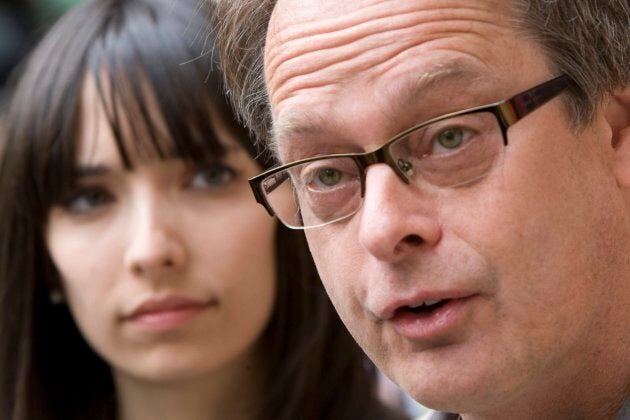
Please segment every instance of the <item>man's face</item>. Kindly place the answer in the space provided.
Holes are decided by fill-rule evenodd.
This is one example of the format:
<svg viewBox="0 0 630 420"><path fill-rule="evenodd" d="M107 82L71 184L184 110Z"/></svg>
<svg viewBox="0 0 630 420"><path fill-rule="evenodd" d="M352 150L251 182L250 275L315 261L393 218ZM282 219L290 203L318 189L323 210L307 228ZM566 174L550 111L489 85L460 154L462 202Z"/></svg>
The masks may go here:
<svg viewBox="0 0 630 420"><path fill-rule="evenodd" d="M363 207L351 218L306 233L326 289L350 332L376 364L420 402L435 408L464 412L491 412L525 397L542 399L559 386L585 387L612 358L621 359L628 334L630 227L628 210L610 166L610 130L602 112L588 128L577 133L569 128L567 112L559 96L509 129L506 149L500 163L483 178L465 186L438 191L404 184L391 168L381 163L368 168ZM283 162L323 154L374 150L395 134L415 124L443 114L505 99L555 76L539 45L513 30L514 16L503 1L390 1L280 0L274 11L267 40L265 68L279 155ZM411 310L426 300L435 307Z"/></svg>

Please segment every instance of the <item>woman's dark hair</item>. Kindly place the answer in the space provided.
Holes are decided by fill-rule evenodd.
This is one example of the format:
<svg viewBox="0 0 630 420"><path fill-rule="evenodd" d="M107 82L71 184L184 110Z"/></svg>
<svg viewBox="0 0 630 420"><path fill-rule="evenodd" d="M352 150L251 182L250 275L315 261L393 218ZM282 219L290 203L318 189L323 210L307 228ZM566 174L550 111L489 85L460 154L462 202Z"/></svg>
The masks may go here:
<svg viewBox="0 0 630 420"><path fill-rule="evenodd" d="M89 0L63 17L49 32L21 69L6 118L6 138L0 148L0 381L0 418L11 420L64 419L114 419L116 402L109 366L92 351L78 331L66 306L52 304L48 294L61 281L46 248L44 236L49 211L73 186L81 111L81 94L87 80L94 81L111 126L122 162L132 168L134 158L181 158L196 164L226 153L215 134L210 114L221 120L263 168L271 163L259 156L243 128L236 121L223 96L213 50L213 40L197 0ZM340 322L320 283L301 232L291 231L278 225L276 238L278 274L276 308L262 339L268 369L267 394L256 416L262 419L359 419L396 418L375 399L375 371Z"/></svg>

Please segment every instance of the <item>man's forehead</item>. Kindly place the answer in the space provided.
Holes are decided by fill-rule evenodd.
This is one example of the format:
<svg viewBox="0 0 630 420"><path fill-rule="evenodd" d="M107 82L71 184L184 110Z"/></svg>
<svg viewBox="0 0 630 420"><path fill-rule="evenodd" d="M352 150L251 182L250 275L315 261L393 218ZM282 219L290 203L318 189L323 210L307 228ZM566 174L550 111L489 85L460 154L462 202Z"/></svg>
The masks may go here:
<svg viewBox="0 0 630 420"><path fill-rule="evenodd" d="M441 0L437 2L433 0L407 0L403 1L397 0L354 0L350 1L328 0L277 0L274 7L267 36L273 35L289 26L298 25L309 22L320 23L332 18L346 19L350 14L354 14L356 19L361 19L362 15L369 16L372 10L381 9L385 14L388 8L401 8L407 10L435 9L449 7L464 7L469 4L479 8L488 7L500 13L513 9L514 4L512 0ZM384 2L387 7L382 7Z"/></svg>
<svg viewBox="0 0 630 420"><path fill-rule="evenodd" d="M420 121L414 120L405 120L405 118L422 118L421 114L416 115L414 111L424 110L426 119L436 116L430 112L436 104L431 100L426 100L429 94L442 96L442 93L457 91L460 98L469 95L474 96L475 89L463 90L471 84L476 85L478 91L488 92L499 84L497 79L492 75L484 74L482 69L475 67L464 61L456 60L436 67L426 72L415 75L408 75L393 85L376 93L384 105L384 112L390 112L384 123L391 123L391 127L383 128L392 135ZM323 153L337 153L348 152L347 145L340 145L338 141L346 130L346 120L355 118L357 115L346 115L330 112L323 106L287 113L274 118L273 129L270 146L281 161L290 161ZM447 106L442 112L454 111ZM369 101L370 92L366 92L366 101ZM479 105L472 101L470 105ZM413 110L406 114L404 110ZM308 141L317 138L317 142Z"/></svg>
<svg viewBox="0 0 630 420"><path fill-rule="evenodd" d="M382 0L362 0L344 1L318 0L277 0L274 9L274 15L281 11L283 19L286 18L293 22L316 20L332 16L341 16L346 13L359 9L363 9L382 2Z"/></svg>
<svg viewBox="0 0 630 420"><path fill-rule="evenodd" d="M361 11L369 10L372 5L381 1L377 0L360 0L344 1L318 0L277 0L273 10L267 32L267 39L266 46L270 45L270 39L279 38L281 42L291 39L303 33L315 32L321 30L325 32L328 25L336 26L335 20L351 19L351 15Z"/></svg>
<svg viewBox="0 0 630 420"><path fill-rule="evenodd" d="M293 139L342 132L344 125L338 111L357 113L362 104L347 102L343 97L350 91L360 89L362 93L359 102L377 100L384 111L398 116L400 110L418 99L428 90L439 90L454 82L465 80L470 84L481 78L492 79L486 64L495 61L499 49L510 50L515 37L505 13L511 11L512 2L496 2L492 0L445 0L438 2L429 0L336 2L329 0L279 0L269 29L265 61L265 74L274 123L271 145L282 160L309 153L286 153L286 145ZM442 48L423 49L423 45L435 45L436 36L469 44L463 48L445 40ZM500 52L498 61L504 64L512 61ZM459 83L463 97L470 90L468 85ZM337 111L326 110L326 105L337 105ZM379 93L370 99L370 90Z"/></svg>

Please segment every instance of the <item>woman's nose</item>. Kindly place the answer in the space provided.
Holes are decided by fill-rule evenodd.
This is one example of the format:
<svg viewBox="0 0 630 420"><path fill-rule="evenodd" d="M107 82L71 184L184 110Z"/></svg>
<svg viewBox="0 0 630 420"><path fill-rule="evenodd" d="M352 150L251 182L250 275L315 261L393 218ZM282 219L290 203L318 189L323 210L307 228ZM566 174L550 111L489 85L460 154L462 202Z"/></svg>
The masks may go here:
<svg viewBox="0 0 630 420"><path fill-rule="evenodd" d="M178 270L186 264L187 254L185 243L177 222L177 217L165 203L153 202L139 204L132 217L132 225L129 230L129 241L124 258L125 267L135 276L146 277L159 277Z"/></svg>

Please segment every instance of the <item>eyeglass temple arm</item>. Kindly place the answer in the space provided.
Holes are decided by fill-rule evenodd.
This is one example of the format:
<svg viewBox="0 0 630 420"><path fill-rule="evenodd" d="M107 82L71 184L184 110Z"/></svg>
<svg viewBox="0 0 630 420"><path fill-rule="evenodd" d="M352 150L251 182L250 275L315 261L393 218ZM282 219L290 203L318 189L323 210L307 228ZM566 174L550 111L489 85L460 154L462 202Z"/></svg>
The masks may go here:
<svg viewBox="0 0 630 420"><path fill-rule="evenodd" d="M516 122L558 95L570 86L574 84L573 80L567 75L562 75L540 85L520 93L498 105L502 122L506 128L512 125Z"/></svg>
<svg viewBox="0 0 630 420"><path fill-rule="evenodd" d="M269 193L273 191L277 188L285 181L289 178L289 174L285 171L281 171L274 174L265 179L265 183L258 183L253 179L249 180L250 186L257 202L265 207L266 211L273 217L275 213L267 201L264 194L263 195L260 189L264 188L266 193Z"/></svg>

